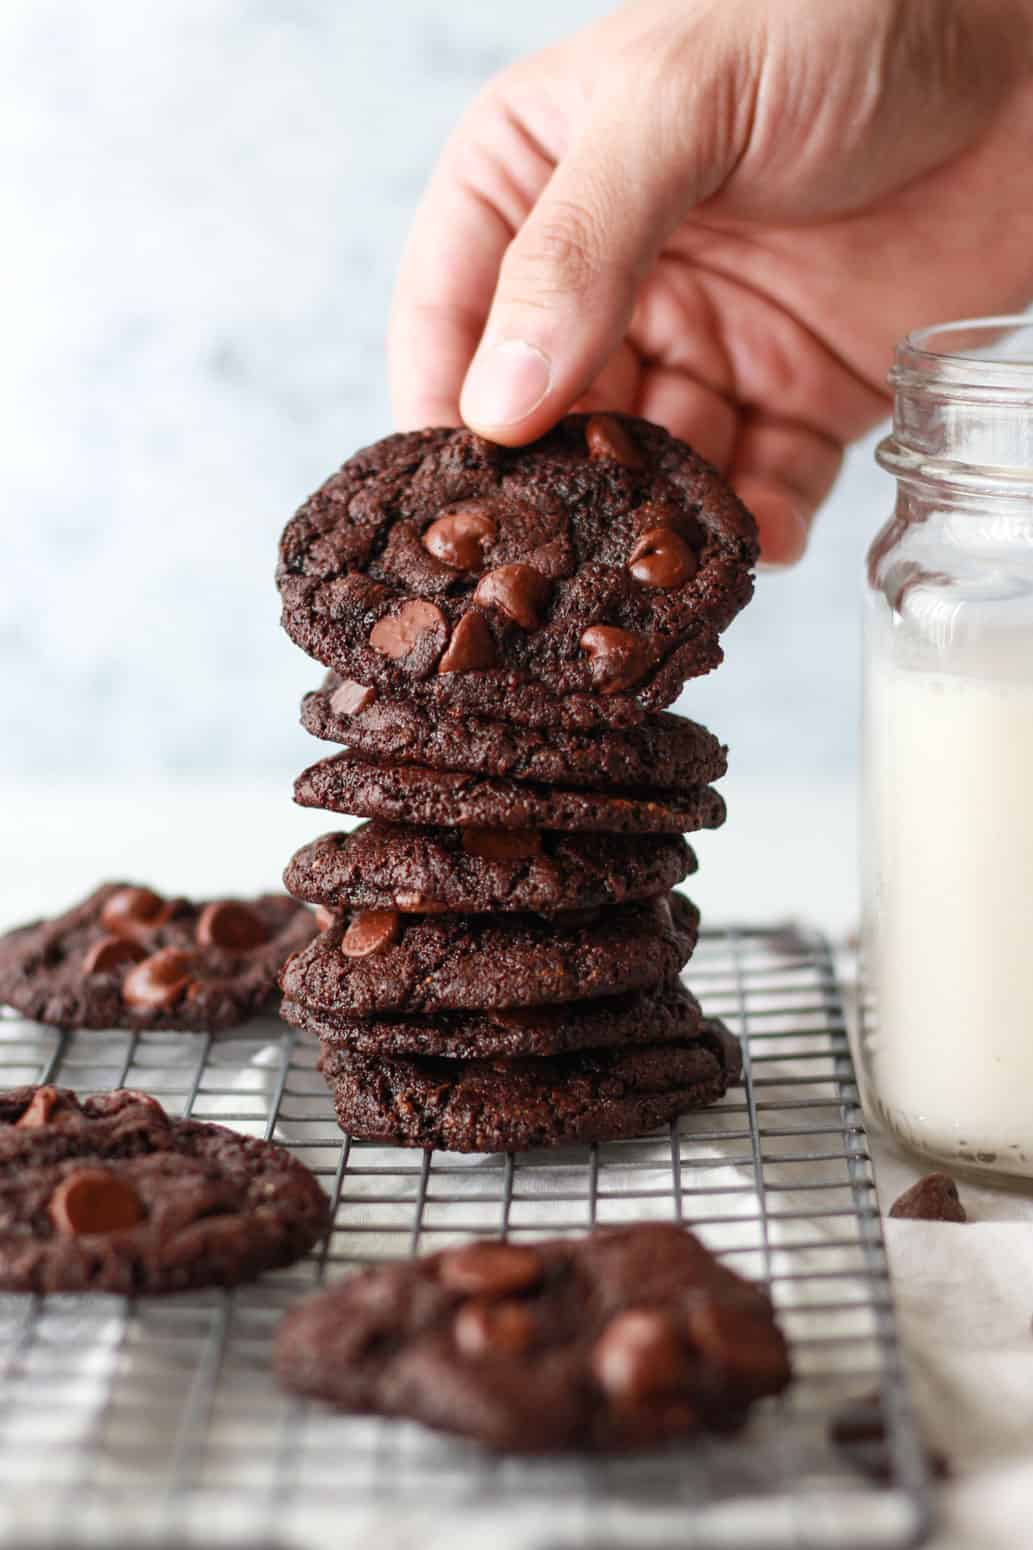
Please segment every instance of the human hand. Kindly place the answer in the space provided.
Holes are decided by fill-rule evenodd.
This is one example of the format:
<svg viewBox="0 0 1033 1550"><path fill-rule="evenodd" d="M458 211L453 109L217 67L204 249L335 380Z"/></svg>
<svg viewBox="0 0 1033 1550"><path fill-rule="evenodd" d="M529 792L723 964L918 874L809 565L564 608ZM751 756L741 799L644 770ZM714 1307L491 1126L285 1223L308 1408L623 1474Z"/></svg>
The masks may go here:
<svg viewBox="0 0 1033 1550"><path fill-rule="evenodd" d="M812 516L835 480L845 445L886 415L885 371L894 341L915 326L976 313L1020 309L1033 299L1033 213L1029 177L1033 122L1033 0L635 0L562 44L506 70L477 98L446 147L416 218L397 283L389 343L396 415L402 427L465 422L495 441L516 445L536 438L572 407L610 407L663 423L723 470L759 521L764 559L789 564L801 555Z"/></svg>

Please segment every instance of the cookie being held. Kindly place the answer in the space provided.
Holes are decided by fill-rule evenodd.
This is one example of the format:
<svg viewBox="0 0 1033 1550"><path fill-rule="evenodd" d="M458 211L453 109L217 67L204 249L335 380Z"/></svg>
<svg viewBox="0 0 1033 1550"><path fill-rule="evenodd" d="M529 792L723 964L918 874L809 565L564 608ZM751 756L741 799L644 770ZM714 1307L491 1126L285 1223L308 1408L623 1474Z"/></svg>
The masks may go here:
<svg viewBox="0 0 1033 1550"><path fill-rule="evenodd" d="M358 694L370 688L404 700L414 686L434 683L436 700L461 704L474 714L498 715L504 699L492 691L492 677L506 678L507 718L552 725L540 695L596 697L599 724L607 722L606 700L633 698L652 711L671 703L685 681L720 662L719 636L750 597L758 542L754 521L714 469L660 427L625 415L570 415L530 447L508 448L487 441L467 429L436 428L390 436L353 456L296 514L282 536L278 574L285 629L301 648L346 678ZM485 696L478 704L475 688L483 677Z"/></svg>

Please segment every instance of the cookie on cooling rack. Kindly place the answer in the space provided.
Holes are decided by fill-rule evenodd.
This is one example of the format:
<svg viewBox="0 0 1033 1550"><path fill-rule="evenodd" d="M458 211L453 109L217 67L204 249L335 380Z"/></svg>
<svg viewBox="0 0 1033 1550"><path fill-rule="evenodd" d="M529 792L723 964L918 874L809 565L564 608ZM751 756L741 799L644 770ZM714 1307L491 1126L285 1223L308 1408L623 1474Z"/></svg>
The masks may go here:
<svg viewBox="0 0 1033 1550"><path fill-rule="evenodd" d="M455 915L451 914L405 915L397 911L362 911L341 915L314 941L285 965L280 983L287 997L308 1007L340 1013L455 1010L531 1006L612 995L655 986L676 976L689 958L696 941L700 914L686 897L673 893L653 899L623 903L573 919L516 914Z"/></svg>
<svg viewBox="0 0 1033 1550"><path fill-rule="evenodd" d="M284 894L265 894L247 901L223 898L204 903L162 896L147 887L114 881L100 886L81 903L53 918L35 922L0 936L0 1002L37 1021L65 1028L116 1028L216 1031L240 1024L263 1010L274 999L279 971L289 955L305 946L319 931L313 913Z"/></svg>
<svg viewBox="0 0 1033 1550"><path fill-rule="evenodd" d="M650 1447L708 1429L724 1432L742 1425L753 1401L783 1391L792 1377L788 1351L765 1293L720 1264L689 1231L671 1224L641 1224L539 1243L483 1242L417 1260L369 1269L306 1301L288 1314L278 1333L274 1364L284 1386L348 1410L411 1418L504 1452L549 1453L567 1450L618 1451Z"/></svg>
<svg viewBox="0 0 1033 1550"><path fill-rule="evenodd" d="M739 1043L718 1020L703 1020L694 1034L684 1039L576 1051L543 1058L466 1059L356 1053L336 1044L324 1043L318 1066L328 1083L340 1125L353 1138L456 1152L509 1152L568 1144L599 1142L646 1135L687 1112L714 1104L739 1077L741 1057Z"/></svg>
<svg viewBox="0 0 1033 1550"><path fill-rule="evenodd" d="M659 426L630 416L569 415L539 440L520 449L496 445L463 428L436 428L393 435L357 453L304 504L282 534L278 575L284 627L301 648L354 683L405 699L413 686L436 682L439 701L485 715L499 714L492 679L506 679L502 704L527 710L546 690L552 697L595 696L595 724L608 724L607 699L632 696L652 711L671 703L686 680L720 662L719 634L750 598L758 540L754 520L711 466Z"/></svg>
<svg viewBox="0 0 1033 1550"><path fill-rule="evenodd" d="M71 1090L39 1085L0 1093L0 1289L19 1292L170 1293L199 1287L234 1285L301 1258L329 1227L329 1203L314 1176L282 1147L211 1123L171 1118L155 1100L140 1092L119 1090L79 1100Z"/></svg>
<svg viewBox="0 0 1033 1550"><path fill-rule="evenodd" d="M433 828L371 821L348 833L331 832L300 848L283 874L286 888L297 898L332 909L398 910L407 913L449 911L458 913L533 912L552 915L565 910L591 908L665 894L697 868L695 856L681 835L631 836L485 828Z"/></svg>

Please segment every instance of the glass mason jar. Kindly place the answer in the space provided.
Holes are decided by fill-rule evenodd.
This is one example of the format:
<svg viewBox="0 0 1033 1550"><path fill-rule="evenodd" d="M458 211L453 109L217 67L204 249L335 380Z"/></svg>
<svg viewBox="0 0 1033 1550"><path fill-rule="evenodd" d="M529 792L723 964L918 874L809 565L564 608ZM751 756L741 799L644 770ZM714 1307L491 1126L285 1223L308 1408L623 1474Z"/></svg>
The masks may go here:
<svg viewBox="0 0 1033 1550"><path fill-rule="evenodd" d="M964 321L912 334L896 351L893 432L879 447L878 462L897 478L896 509L869 549L865 617L864 834L864 971L869 1008L862 1039L862 1078L866 1103L901 1141L949 1165L985 1174L1033 1176L1033 316Z"/></svg>

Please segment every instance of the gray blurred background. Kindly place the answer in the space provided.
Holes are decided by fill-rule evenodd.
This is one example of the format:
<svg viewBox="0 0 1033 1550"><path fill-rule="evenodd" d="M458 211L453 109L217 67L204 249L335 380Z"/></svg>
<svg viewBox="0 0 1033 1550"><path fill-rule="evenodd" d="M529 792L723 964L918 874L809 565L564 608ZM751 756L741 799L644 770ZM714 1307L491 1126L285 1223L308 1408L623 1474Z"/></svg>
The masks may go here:
<svg viewBox="0 0 1033 1550"><path fill-rule="evenodd" d="M278 531L298 502L355 448L390 429L382 338L393 273L410 215L441 142L479 83L518 54L560 36L607 8L584 0L524 0L517 6L434 0L87 0L6 0L0 11L0 199L3 203L0 399L4 539L0 631L4 700L0 784L19 793L62 788L169 793L180 783L275 788L286 802L290 779L317 751L296 726L297 699L319 674L279 631L272 575ZM806 825L809 799L852 780L856 740L859 592L863 549L891 503L889 482L872 467L870 444L856 451L798 571L762 577L757 600L727 636L728 662L719 674L690 687L681 704L730 742L737 776L804 793L791 822Z"/></svg>

